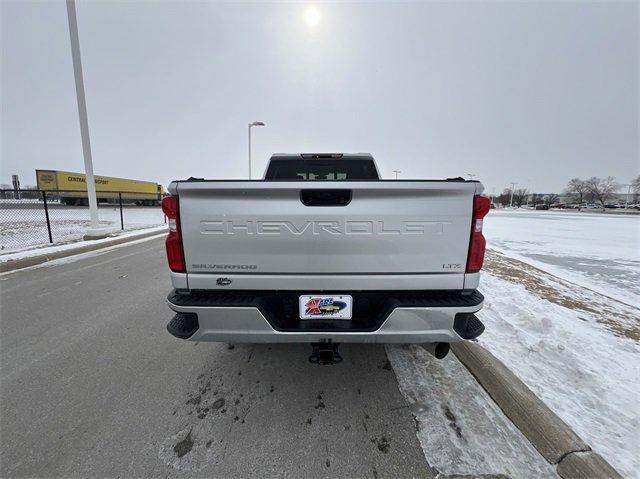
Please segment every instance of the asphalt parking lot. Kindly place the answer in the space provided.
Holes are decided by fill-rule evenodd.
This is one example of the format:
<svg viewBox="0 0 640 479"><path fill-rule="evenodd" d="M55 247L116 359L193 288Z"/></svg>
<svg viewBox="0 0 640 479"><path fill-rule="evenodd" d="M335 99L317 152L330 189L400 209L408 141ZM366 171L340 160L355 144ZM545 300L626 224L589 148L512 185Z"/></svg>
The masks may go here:
<svg viewBox="0 0 640 479"><path fill-rule="evenodd" d="M416 422L400 390L383 345L343 346L344 363L336 366L318 366L308 363L309 345L234 345L185 342L171 337L164 328L171 315L163 300L170 288L161 239L156 239L81 258L12 273L0 278L2 295L1 374L1 426L3 437L0 476L5 477L34 476L172 476L263 477L267 476L432 477L432 473L416 436Z"/></svg>

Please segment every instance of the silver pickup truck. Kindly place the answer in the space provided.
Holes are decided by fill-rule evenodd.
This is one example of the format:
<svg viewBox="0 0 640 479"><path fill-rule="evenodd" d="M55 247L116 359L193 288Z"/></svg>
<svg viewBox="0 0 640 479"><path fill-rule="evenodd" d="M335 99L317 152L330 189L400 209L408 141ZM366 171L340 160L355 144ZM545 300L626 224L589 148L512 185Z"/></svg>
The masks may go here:
<svg viewBox="0 0 640 479"><path fill-rule="evenodd" d="M421 343L438 358L447 354L450 343L479 336L485 328L474 314L482 307L483 297L477 290L485 249L481 223L490 206L480 182L455 178L443 180L380 180L374 160L369 154L280 154L272 156L263 180L208 180L196 178L172 182L162 206L171 226L166 245L173 288L166 301L175 314L166 329L176 337L196 341L247 342L302 342L314 344L311 361L338 360L337 344L342 342Z"/></svg>

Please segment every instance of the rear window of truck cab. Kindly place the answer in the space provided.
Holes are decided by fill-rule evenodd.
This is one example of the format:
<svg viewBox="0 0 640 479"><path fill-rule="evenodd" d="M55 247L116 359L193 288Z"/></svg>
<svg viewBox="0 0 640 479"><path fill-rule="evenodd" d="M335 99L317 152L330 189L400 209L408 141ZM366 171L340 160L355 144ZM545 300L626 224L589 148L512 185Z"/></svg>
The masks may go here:
<svg viewBox="0 0 640 479"><path fill-rule="evenodd" d="M270 163L265 176L265 180L287 180L310 181L330 181L371 180L375 180L379 179L375 166L372 160L362 159L337 159L333 160L315 159L273 159Z"/></svg>

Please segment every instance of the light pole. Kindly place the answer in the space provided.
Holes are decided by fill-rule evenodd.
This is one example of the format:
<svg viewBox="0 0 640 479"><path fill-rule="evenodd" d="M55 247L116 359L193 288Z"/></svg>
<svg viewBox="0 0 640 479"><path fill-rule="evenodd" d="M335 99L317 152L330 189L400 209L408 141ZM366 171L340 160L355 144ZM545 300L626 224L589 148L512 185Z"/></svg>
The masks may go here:
<svg viewBox="0 0 640 479"><path fill-rule="evenodd" d="M399 170L392 170L395 174L395 180L399 179L398 178L398 175L403 171Z"/></svg>
<svg viewBox="0 0 640 479"><path fill-rule="evenodd" d="M248 124L248 148L249 170L249 180L251 180L251 165L252 161L251 156L252 152L251 143L251 131L252 127L260 126L264 126L266 125L262 122L255 121Z"/></svg>
<svg viewBox="0 0 640 479"><path fill-rule="evenodd" d="M514 182L512 182L511 185L511 192L510 203L510 207L514 206L513 205L513 195L515 187L518 183Z"/></svg>
<svg viewBox="0 0 640 479"><path fill-rule="evenodd" d="M92 159L87 113L81 59L79 41L76 13L75 0L67 0L66 3L70 37L71 49L75 81L82 147L84 160L86 185L87 189L90 215L90 230L85 236L90 238L98 235L95 230L97 230L99 225L97 202L95 185L93 172Z"/></svg>
<svg viewBox="0 0 640 479"><path fill-rule="evenodd" d="M632 185L630 184L623 184L620 186L627 186L628 188L627 194L625 198L625 209L629 208L628 207L628 202Z"/></svg>

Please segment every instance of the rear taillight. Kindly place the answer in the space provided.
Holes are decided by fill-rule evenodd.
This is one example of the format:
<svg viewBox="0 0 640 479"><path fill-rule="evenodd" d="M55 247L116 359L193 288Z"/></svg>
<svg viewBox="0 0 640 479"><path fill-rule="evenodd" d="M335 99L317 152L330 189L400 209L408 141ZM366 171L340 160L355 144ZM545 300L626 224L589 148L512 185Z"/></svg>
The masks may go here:
<svg viewBox="0 0 640 479"><path fill-rule="evenodd" d="M182 243L180 228L178 196L167 196L162 201L162 209L168 220L169 229L169 233L166 239L166 249L169 267L174 272L178 272L182 273L186 272Z"/></svg>
<svg viewBox="0 0 640 479"><path fill-rule="evenodd" d="M469 251L466 269L466 273L476 273L482 268L486 246L486 241L482 233L483 219L490 210L490 201L488 197L474 195L473 214Z"/></svg>

